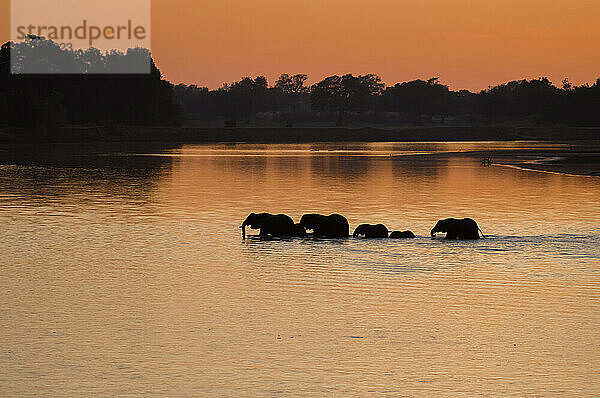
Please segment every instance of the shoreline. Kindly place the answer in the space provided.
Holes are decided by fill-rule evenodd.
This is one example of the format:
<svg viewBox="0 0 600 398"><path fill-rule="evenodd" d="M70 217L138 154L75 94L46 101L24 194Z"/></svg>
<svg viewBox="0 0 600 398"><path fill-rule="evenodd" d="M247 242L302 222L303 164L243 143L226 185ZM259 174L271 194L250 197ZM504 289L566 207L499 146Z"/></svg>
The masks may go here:
<svg viewBox="0 0 600 398"><path fill-rule="evenodd" d="M24 128L0 128L0 145L50 143L91 143L114 142L165 142L188 143L247 143L266 144L289 143L338 142L397 142L420 141L581 141L600 141L600 128L564 127L448 126L413 127L390 129L371 127L356 128L342 127L295 127L287 128L265 127L215 128L121 126L112 127L96 126L73 126L46 130L31 130Z"/></svg>
<svg viewBox="0 0 600 398"><path fill-rule="evenodd" d="M529 161L521 162L517 161L507 162L499 162L493 164L505 167L510 167L522 170L571 176L596 177L600 177L600 154L592 156L572 156L556 158L549 160L540 159L535 161Z"/></svg>
<svg viewBox="0 0 600 398"><path fill-rule="evenodd" d="M112 127L87 126L83 127L67 127L49 132L38 131L26 136L28 130L21 128L0 128L0 150L5 151L27 151L29 147L63 145L82 145L88 148L111 146L117 144L128 145L173 146L189 144L281 144L375 142L483 142L487 141L506 142L521 142L534 141L561 144L562 148L534 149L496 149L423 155L401 155L434 157L445 156L465 156L491 160L491 165L517 168L523 170L581 176L600 176L600 128L542 127L473 127L443 126L391 129L323 127L295 128L186 128L164 127Z"/></svg>
<svg viewBox="0 0 600 398"><path fill-rule="evenodd" d="M460 156L484 159L491 159L490 166L499 166L528 171L574 176L595 177L600 177L600 143L596 142L584 143L589 144L575 149L519 149L480 151L457 152L428 155L421 155L426 157L449 156Z"/></svg>

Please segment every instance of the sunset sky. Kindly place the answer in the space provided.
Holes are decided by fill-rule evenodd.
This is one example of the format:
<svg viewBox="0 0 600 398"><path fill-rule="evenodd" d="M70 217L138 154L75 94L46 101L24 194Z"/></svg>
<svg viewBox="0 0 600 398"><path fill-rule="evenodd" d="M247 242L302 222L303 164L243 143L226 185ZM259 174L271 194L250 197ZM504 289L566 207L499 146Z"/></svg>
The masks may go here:
<svg viewBox="0 0 600 398"><path fill-rule="evenodd" d="M213 88L245 76L266 75L271 84L280 73L307 73L313 82L332 74L353 74L378 73L387 84L419 78L439 77L454 89L480 90L488 86L515 79L547 76L558 85L565 76L577 84L595 81L600 75L600 0L244 0L152 0L152 50L159 67L167 79L174 83L196 84ZM0 0L3 21L0 36L3 43L9 39L8 0Z"/></svg>

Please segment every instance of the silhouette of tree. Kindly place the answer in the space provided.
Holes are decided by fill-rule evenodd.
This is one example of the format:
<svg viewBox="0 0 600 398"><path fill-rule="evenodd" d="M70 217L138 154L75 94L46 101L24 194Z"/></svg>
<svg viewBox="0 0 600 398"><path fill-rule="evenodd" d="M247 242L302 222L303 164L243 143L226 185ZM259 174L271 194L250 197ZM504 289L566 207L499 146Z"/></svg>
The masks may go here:
<svg viewBox="0 0 600 398"><path fill-rule="evenodd" d="M304 99L309 90L309 88L304 85L308 77L306 74L298 74L291 76L288 74L282 74L277 81L273 89L274 93L273 93L276 111L283 113L289 127L292 121L296 121L298 109L304 105Z"/></svg>
<svg viewBox="0 0 600 398"><path fill-rule="evenodd" d="M172 85L165 80L145 49L131 49L124 53L116 52L102 53L95 49L73 51L60 49L53 41L40 38L36 38L17 43L5 43L0 50L0 107L0 114L5 116L4 122L10 125L54 128L66 123L113 123L147 125L168 125L176 123L179 118L179 110L173 101ZM137 67L146 67L148 74L133 74Z"/></svg>
<svg viewBox="0 0 600 398"><path fill-rule="evenodd" d="M343 125L345 113L350 111L363 112L368 108L370 96L380 95L384 86L379 77L371 74L357 77L348 74L343 76L334 75L326 78L322 81L312 86L311 91L311 99L314 110L329 111L337 112L338 116L337 126Z"/></svg>
<svg viewBox="0 0 600 398"><path fill-rule="evenodd" d="M230 85L225 84L221 90L220 95L222 101L221 105L225 108L223 113L228 117L233 118L243 118L246 122L250 122L252 116L258 112L263 112L266 108L266 100L268 85L266 78L263 76L257 76L254 80L249 77L245 77L241 80Z"/></svg>
<svg viewBox="0 0 600 398"><path fill-rule="evenodd" d="M494 119L499 117L505 120L531 120L539 123L544 120L551 121L556 121L555 115L552 114L560 97L560 90L556 87L545 77L539 79L514 81L494 87L482 92L482 98L488 107L493 106L493 112L489 113L492 109L488 109L488 115Z"/></svg>
<svg viewBox="0 0 600 398"><path fill-rule="evenodd" d="M464 90L452 91L436 77L399 83L386 88L377 75L371 74L356 76L351 74L330 76L310 87L305 86L308 76L304 74L282 74L271 88L264 76L246 77L215 90L181 84L174 87L164 79L146 49L136 48L123 52L115 51L104 53L96 49L66 51L50 40L33 36L21 43L6 43L0 47L0 125L35 127L44 130L54 130L61 125L69 123L143 125L178 125L182 111L187 119L214 120L243 120L247 122L268 119L287 122L325 120L334 112L337 125L343 125L349 117L379 123L390 119L386 112L393 112L403 119L419 125L438 117L443 124L449 115L467 122L561 123L580 126L600 126L600 79L594 84L575 86L566 78L558 88L546 78L512 81L474 93ZM131 73L145 66L149 69L147 74Z"/></svg>
<svg viewBox="0 0 600 398"><path fill-rule="evenodd" d="M289 95L295 96L306 93L308 89L304 84L308 77L306 74L298 74L291 76L287 74L282 74L277 81L274 88L279 90L283 93Z"/></svg>
<svg viewBox="0 0 600 398"><path fill-rule="evenodd" d="M566 78L562 80L562 89L566 91L568 91L572 89L573 88L573 84L570 82L568 78Z"/></svg>
<svg viewBox="0 0 600 398"><path fill-rule="evenodd" d="M416 80L399 84L387 89L385 93L387 108L408 116L409 120L418 125L423 124L423 116L427 115L429 119L434 115L439 115L443 121L448 114L452 111L454 98L446 85L441 84L438 77L433 77L426 81L420 80Z"/></svg>
<svg viewBox="0 0 600 398"><path fill-rule="evenodd" d="M377 75L352 76L330 76L309 88L305 88L306 75L291 75L283 74L272 88L267 87L266 80L246 78L217 90L180 85L175 88L177 101L182 104L185 114L189 117L210 119L219 118L243 118L248 120L261 112L270 112L274 115L280 115L290 124L290 120L323 120L327 112L337 113L337 125L343 124L347 114L369 112L370 122L377 123L387 120L386 110L398 113L401 119L420 125L438 115L442 124L449 115L468 123L482 121L488 123L507 122L564 123L575 125L593 125L598 123L598 84L573 87L569 83L558 89L546 78L510 82L475 93L466 90L452 91L436 77L426 80L417 80L401 83L385 88ZM306 111L300 116L296 115L296 109L302 108ZM307 106L310 100L312 111ZM322 117L318 112L326 112Z"/></svg>
<svg viewBox="0 0 600 398"><path fill-rule="evenodd" d="M597 79L594 85L590 85L586 84L567 91L565 95L565 100L561 108L562 121L572 125L585 126L600 126L600 79Z"/></svg>

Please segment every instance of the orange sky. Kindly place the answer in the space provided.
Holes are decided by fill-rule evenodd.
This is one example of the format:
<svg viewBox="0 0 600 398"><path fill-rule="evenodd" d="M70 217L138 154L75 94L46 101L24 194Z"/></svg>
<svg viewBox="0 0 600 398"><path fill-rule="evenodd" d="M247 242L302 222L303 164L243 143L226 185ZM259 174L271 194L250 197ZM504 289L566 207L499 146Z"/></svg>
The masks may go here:
<svg viewBox="0 0 600 398"><path fill-rule="evenodd" d="M378 73L386 83L438 76L453 88L482 89L489 85L515 79L547 76L557 84L566 76L576 83L593 82L600 74L600 1L596 0L210 0L153 0L152 17L152 52L165 77L175 83L181 82L214 88L243 76L265 74L271 83L280 73L308 73L312 82L332 74L355 73ZM0 0L3 21L0 36L3 42L9 39L8 0Z"/></svg>

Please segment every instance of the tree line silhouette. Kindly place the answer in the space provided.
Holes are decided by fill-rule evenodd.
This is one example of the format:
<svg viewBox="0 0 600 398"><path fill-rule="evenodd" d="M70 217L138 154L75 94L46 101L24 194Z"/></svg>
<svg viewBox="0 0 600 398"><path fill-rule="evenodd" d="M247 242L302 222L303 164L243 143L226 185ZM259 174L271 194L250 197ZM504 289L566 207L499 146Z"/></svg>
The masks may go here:
<svg viewBox="0 0 600 398"><path fill-rule="evenodd" d="M270 120L287 124L311 122L330 122L340 126L352 122L375 123L402 123L421 125L434 122L443 124L451 120L469 124L493 124L510 122L533 124L560 124L576 126L600 126L600 78L592 85L573 86L567 79L563 81L562 87L557 87L544 77L536 79L512 81L475 93L465 90L453 91L439 81L437 77L400 83L386 87L378 76L374 74L355 76L351 74L330 76L310 86L306 86L307 74L292 75L284 74L270 88L264 75L254 78L247 77L215 90L180 84L174 87L175 100L182 106L184 118L209 121L226 119L246 123Z"/></svg>
<svg viewBox="0 0 600 398"><path fill-rule="evenodd" d="M466 90L452 91L436 77L425 80L417 80L386 86L376 74L355 76L351 74L330 76L312 85L307 84L308 76L304 74L283 75L271 86L264 76L247 77L214 90L193 85L173 85L164 79L146 49L131 49L125 53L114 51L103 53L96 49L82 50L64 50L52 41L37 37L21 43L5 43L0 49L0 126L41 127L51 128L67 124L110 125L177 126L184 119L219 123L231 127L245 123L275 122L289 127L297 123L329 123L341 126L356 122L367 124L388 123L404 123L414 125L455 123L486 125L506 123L557 124L577 126L600 126L600 78L592 85L574 86L566 79L559 88L545 78L513 81L474 93ZM59 66L71 73L11 74L11 53L24 57L31 46L43 47L42 71L53 72ZM127 67L143 61L145 56L150 65L148 74L130 74Z"/></svg>
<svg viewBox="0 0 600 398"><path fill-rule="evenodd" d="M145 49L130 49L125 53L113 50L105 54L94 48L85 51L61 49L56 42L37 37L20 43L5 43L0 49L0 125L52 128L65 124L92 124L169 125L180 119L179 107L173 100L173 86L165 80ZM148 73L134 73L146 61ZM13 61L11 66L11 50Z"/></svg>

